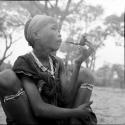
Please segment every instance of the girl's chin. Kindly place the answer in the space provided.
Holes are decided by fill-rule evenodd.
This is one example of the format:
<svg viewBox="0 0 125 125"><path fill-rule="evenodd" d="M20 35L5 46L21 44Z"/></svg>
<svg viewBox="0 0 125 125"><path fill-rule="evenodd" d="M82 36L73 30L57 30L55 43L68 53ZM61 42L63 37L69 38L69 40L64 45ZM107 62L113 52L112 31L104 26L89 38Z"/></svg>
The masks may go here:
<svg viewBox="0 0 125 125"><path fill-rule="evenodd" d="M58 51L59 48L55 48L53 51L56 52L54 51Z"/></svg>
<svg viewBox="0 0 125 125"><path fill-rule="evenodd" d="M54 53L57 51L58 51L59 47L57 48L53 48L51 49L53 54Z"/></svg>
<svg viewBox="0 0 125 125"><path fill-rule="evenodd" d="M56 51L60 48L60 44L59 46L55 46L53 49Z"/></svg>

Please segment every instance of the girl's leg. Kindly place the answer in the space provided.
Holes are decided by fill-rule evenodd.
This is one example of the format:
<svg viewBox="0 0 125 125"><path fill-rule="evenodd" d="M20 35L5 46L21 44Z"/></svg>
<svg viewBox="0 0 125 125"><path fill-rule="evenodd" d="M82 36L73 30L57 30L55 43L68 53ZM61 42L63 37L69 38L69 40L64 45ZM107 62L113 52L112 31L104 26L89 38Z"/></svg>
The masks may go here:
<svg viewBox="0 0 125 125"><path fill-rule="evenodd" d="M8 115L6 116L13 120L18 124L36 124L36 121L33 116L32 113L28 100L28 99L24 91L22 90L21 83L20 81L12 70L6 70L2 72L0 72L0 93L2 105L6 115Z"/></svg>
<svg viewBox="0 0 125 125"><path fill-rule="evenodd" d="M76 107L82 104L90 101L90 99L92 92L93 84L95 80L94 81L94 76L93 75L89 70L85 69L79 72L78 83L77 82L78 86L77 91L76 93L73 101L74 101L73 107Z"/></svg>
<svg viewBox="0 0 125 125"><path fill-rule="evenodd" d="M94 77L88 72L84 72L86 71L82 72L82 74L79 74L82 75L83 81L84 82L80 82L81 80L80 76L81 77L80 75L79 79L80 80L79 83L77 84L81 84L80 85L78 89L74 100L73 107L73 108L77 107L82 104L85 103L89 102L91 97L94 80ZM77 119L72 119L71 121L71 125L73 125L77 124L82 125L82 124L87 125L88 123L86 124L84 119L84 117L82 122L82 120L80 121ZM91 120L89 124L94 125L96 125L96 118L95 114L93 113L92 115L94 114L95 121L93 122L95 123L90 123L92 122ZM91 118L91 115L90 114L86 114L89 115L90 115ZM90 110L91 112L91 107Z"/></svg>
<svg viewBox="0 0 125 125"><path fill-rule="evenodd" d="M92 91L89 89L85 87L87 86L83 87L85 86L82 87L82 85L78 90L77 94L74 101L73 108L77 107L82 104L89 102L91 97ZM80 121L82 120L74 119L75 118L71 119L71 125L76 125L77 124L78 125L82 125L84 123ZM85 122L84 125L86 125Z"/></svg>
<svg viewBox="0 0 125 125"><path fill-rule="evenodd" d="M73 107L77 107L82 104L85 103L89 102L91 97L92 91L92 86L84 84L83 85L82 84L78 90L76 97L74 101L74 103Z"/></svg>

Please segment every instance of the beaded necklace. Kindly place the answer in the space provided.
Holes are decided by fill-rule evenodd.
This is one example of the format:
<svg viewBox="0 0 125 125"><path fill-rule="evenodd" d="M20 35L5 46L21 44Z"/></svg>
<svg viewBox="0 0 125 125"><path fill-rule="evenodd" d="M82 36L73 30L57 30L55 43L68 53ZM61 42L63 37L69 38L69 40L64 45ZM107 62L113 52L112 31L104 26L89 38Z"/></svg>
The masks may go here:
<svg viewBox="0 0 125 125"><path fill-rule="evenodd" d="M52 70L50 70L43 65L39 60L34 53L35 52L31 52L31 53L33 56L35 61L39 68L43 70L45 72L47 72L51 74L53 78L55 78L54 73L54 67L53 62L51 57L49 55L49 59L50 69Z"/></svg>

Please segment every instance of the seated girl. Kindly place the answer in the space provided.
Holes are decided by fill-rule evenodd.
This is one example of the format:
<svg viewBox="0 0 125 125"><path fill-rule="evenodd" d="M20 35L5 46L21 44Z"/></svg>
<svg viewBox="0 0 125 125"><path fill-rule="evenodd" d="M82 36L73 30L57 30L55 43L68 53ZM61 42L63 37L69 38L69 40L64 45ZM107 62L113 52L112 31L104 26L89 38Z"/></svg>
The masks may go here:
<svg viewBox="0 0 125 125"><path fill-rule="evenodd" d="M7 123L10 124L39 124L43 123L46 124L63 125L67 124L69 125L74 124L95 125L97 124L97 120L95 115L90 107L90 105L93 103L89 100L91 95L92 89L92 84L94 81L93 77L88 79L85 83L84 82L78 82L79 68L80 70L81 63L87 59L93 51L90 44L89 50L82 47L80 53L78 57L74 62L74 69L70 80L68 80L65 72L65 68L61 59L57 58L54 53L59 49L61 42L61 37L58 26L57 21L53 18L49 16L41 15L37 15L27 22L25 26L25 37L29 44L33 49L33 51L17 58L14 65L12 70L6 70L0 73L0 89L1 89L0 93L2 105L7 117Z"/></svg>

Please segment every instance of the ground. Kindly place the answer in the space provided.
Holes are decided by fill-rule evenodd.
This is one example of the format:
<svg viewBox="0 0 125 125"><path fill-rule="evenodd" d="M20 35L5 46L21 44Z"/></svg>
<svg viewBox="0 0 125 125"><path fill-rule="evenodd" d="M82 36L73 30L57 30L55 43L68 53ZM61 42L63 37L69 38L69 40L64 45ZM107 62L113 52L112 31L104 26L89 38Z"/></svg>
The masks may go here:
<svg viewBox="0 0 125 125"><path fill-rule="evenodd" d="M114 124L112 125L116 124L125 125L125 89L108 88L105 88L95 87L93 91L92 98L90 99L94 101L93 102L92 107L94 112L96 113L98 121L98 124ZM0 107L0 124L2 124L6 123L5 121L5 117L6 118L1 106Z"/></svg>
<svg viewBox="0 0 125 125"><path fill-rule="evenodd" d="M117 124L117 125L120 124L125 125L125 89L120 90L122 89L110 88L100 88L98 87L93 90L92 100L94 101L94 102L92 106L94 110L94 111L97 115L99 125L100 124L114 124L112 125Z"/></svg>

